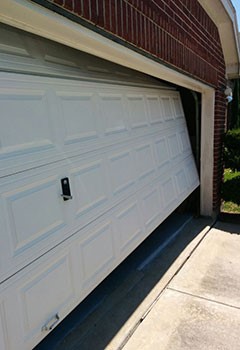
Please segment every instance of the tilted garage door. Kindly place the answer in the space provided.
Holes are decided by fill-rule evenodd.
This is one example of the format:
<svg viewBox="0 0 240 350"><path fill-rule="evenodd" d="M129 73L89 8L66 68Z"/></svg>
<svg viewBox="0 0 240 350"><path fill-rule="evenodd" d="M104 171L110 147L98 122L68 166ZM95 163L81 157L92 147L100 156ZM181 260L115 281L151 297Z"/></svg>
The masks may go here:
<svg viewBox="0 0 240 350"><path fill-rule="evenodd" d="M2 26L0 34L1 69L0 84L1 127L0 132L0 221L1 238L0 255L0 349L31 349L87 295L175 209L200 184L192 154L179 93L172 88L140 75L61 46Z"/></svg>

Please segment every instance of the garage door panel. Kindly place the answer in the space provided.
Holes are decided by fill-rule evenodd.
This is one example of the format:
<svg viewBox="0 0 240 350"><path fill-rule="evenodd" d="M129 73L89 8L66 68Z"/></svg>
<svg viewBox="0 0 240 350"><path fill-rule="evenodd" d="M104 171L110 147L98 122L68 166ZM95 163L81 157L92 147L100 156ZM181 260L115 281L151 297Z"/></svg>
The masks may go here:
<svg viewBox="0 0 240 350"><path fill-rule="evenodd" d="M0 187L0 204L2 209L0 217L1 226L0 229L0 234L4 239L4 244L1 245L1 256L4 255L4 264L0 264L0 281L10 276L32 261L40 256L59 242L69 233L69 225L72 219L72 204L66 206L61 196L61 179L67 173L65 169L68 164L61 164L61 166L52 166L38 174L35 169L28 172L18 174L11 177L7 177Z"/></svg>
<svg viewBox="0 0 240 350"><path fill-rule="evenodd" d="M0 143L0 234L2 238L0 249L0 348L12 349L31 349L40 341L122 261L199 185L198 175L193 157L180 96L174 88L150 78L60 45L1 25L0 48L1 55L0 90L1 116ZM72 197L65 201L62 195L62 181L68 177Z"/></svg>
<svg viewBox="0 0 240 350"><path fill-rule="evenodd" d="M76 91L68 91L64 92L63 91L55 93L59 99L59 106L60 112L63 116L64 127L64 144L79 143L83 141L94 139L98 137L97 123L95 115L95 107L94 94L89 92L90 93L80 93Z"/></svg>
<svg viewBox="0 0 240 350"><path fill-rule="evenodd" d="M107 186L106 171L103 160L101 159L94 162L87 163L82 166L78 168L74 168L71 173L73 180L73 194L75 198L77 210L76 216L80 216L89 211L101 205L108 200Z"/></svg>
<svg viewBox="0 0 240 350"><path fill-rule="evenodd" d="M146 105L144 95L140 94L127 94L128 105L130 118L130 124L132 129L149 126L148 125L148 118L146 109Z"/></svg>
<svg viewBox="0 0 240 350"><path fill-rule="evenodd" d="M154 141L155 151L155 155L157 163L157 165L160 171L165 169L163 168L168 165L170 161L169 149L166 137L156 137Z"/></svg>
<svg viewBox="0 0 240 350"><path fill-rule="evenodd" d="M4 91L0 90L1 114L0 145L0 159L8 156L12 156L25 153L34 152L51 147L53 147L53 138L51 133L52 129L52 124L48 108L47 93L43 90L35 90L33 88L26 90L8 89Z"/></svg>
<svg viewBox="0 0 240 350"><path fill-rule="evenodd" d="M31 349L49 333L51 328L55 327L77 303L77 298L76 277L74 274L74 267L73 248L69 246L48 254L21 271L11 279L5 283L5 289L1 290L1 294L5 295L4 299L7 300L8 316L9 320L8 329L11 333L11 344L5 349Z"/></svg>
<svg viewBox="0 0 240 350"><path fill-rule="evenodd" d="M175 114L175 118L178 119L184 119L184 113L181 101L180 96L176 96L172 98L173 105Z"/></svg>
<svg viewBox="0 0 240 350"><path fill-rule="evenodd" d="M92 288L98 284L106 275L108 271L112 269L113 262L116 258L116 256L114 244L113 229L111 220L110 220L103 223L92 230L89 230L88 233L87 238L81 241L78 247L78 254L81 259L81 263L83 272L82 281L81 281L83 290L87 289Z"/></svg>
<svg viewBox="0 0 240 350"><path fill-rule="evenodd" d="M159 96L156 94L147 94L146 97L147 105L148 109L149 121L150 119L150 124L154 125L155 124L162 123L163 121L163 112L162 110Z"/></svg>
<svg viewBox="0 0 240 350"><path fill-rule="evenodd" d="M99 93L99 106L103 120L104 133L107 135L127 131L126 114L124 110L123 101L123 94L111 93Z"/></svg>
<svg viewBox="0 0 240 350"><path fill-rule="evenodd" d="M6 238L1 246L0 265L0 276L2 285L17 278L23 272L49 254L56 254L54 259L34 270L34 277L30 273L21 282L16 282L16 295L21 297L15 303L22 321L19 338L26 344L34 345L46 335L42 330L43 326L58 319L58 313L65 314L94 288L174 210L199 184L197 171L192 155L186 124L182 112L181 101L177 92L135 87L35 77L8 80L11 93L5 91L4 110L11 118L4 118L4 127L6 134L0 131L0 161L1 165L0 204L0 224L1 236ZM61 178L69 178L72 200L64 201L62 197ZM39 310L37 296L47 294L44 307ZM11 129L11 121L21 134L16 136ZM71 250L65 251L66 245ZM78 289L76 297L75 285Z"/></svg>
<svg viewBox="0 0 240 350"><path fill-rule="evenodd" d="M20 254L24 250L31 247L31 246L62 229L65 225L61 208L59 204L59 197L57 185L59 180L55 177L51 177L39 182L31 183L30 185L19 188L15 191L8 193L4 193L3 196L6 202L9 224L13 246L13 256Z"/></svg>
<svg viewBox="0 0 240 350"><path fill-rule="evenodd" d="M189 186L188 181L187 175L185 169L181 169L176 173L175 177L176 179L177 189L178 195L181 195L185 193Z"/></svg>
<svg viewBox="0 0 240 350"><path fill-rule="evenodd" d="M144 224L146 228L147 232L151 232L156 226L156 223L159 222L159 216L161 212L162 208L162 206L161 199L159 195L159 191L157 185L153 186L151 186L149 190L148 188L143 195L142 198L142 214L144 218Z"/></svg>
<svg viewBox="0 0 240 350"><path fill-rule="evenodd" d="M144 143L139 146L135 148L136 158L136 165L137 175L139 180L144 180L147 178L148 181L150 181L149 177L154 176L154 175L156 167L155 159L154 158L152 144L151 142L146 142L148 143Z"/></svg>
<svg viewBox="0 0 240 350"><path fill-rule="evenodd" d="M126 190L127 192L131 191L135 183L136 175L136 171L134 167L134 160L132 152L125 149L121 152L113 153L109 159L109 178L111 185L111 189L110 191L115 197L119 195L126 194Z"/></svg>
<svg viewBox="0 0 240 350"><path fill-rule="evenodd" d="M184 161L171 168L171 176L167 172L163 177L162 175L123 200L114 207L113 206L93 222L77 232L61 244L57 246L14 276L9 281L19 278L11 288L14 292L17 304L15 308L15 314L19 316L21 336L20 340L15 343L15 348L19 345L32 347L49 332L42 331L42 327L54 321L58 314L62 318L97 285L135 248L158 226L160 221L169 215L169 210L173 210L187 194L179 195L173 203L170 186L174 186L174 176L179 175L179 168L184 169L191 159L187 157ZM171 182L167 186L165 194L167 199L171 194L171 201L165 203L162 195L166 182ZM37 302L39 295L43 295L44 306L40 311ZM194 189L195 184L192 188L188 187L188 193ZM182 185L187 184L183 180ZM46 262L41 262L42 258ZM34 267L37 263L38 267Z"/></svg>
<svg viewBox="0 0 240 350"><path fill-rule="evenodd" d="M134 197L136 198L130 200L128 205L122 205L116 212L115 218L116 222L115 234L118 236L118 249L120 250L119 254L124 256L134 249L138 243L142 239L144 232L142 223L141 214L139 203L136 199L138 197Z"/></svg>
<svg viewBox="0 0 240 350"><path fill-rule="evenodd" d="M178 157L181 153L180 142L179 144L178 134L174 132L175 133L173 133L167 137L168 141L168 144L170 152L170 156L172 159L173 160Z"/></svg>
<svg viewBox="0 0 240 350"><path fill-rule="evenodd" d="M175 115L171 99L169 96L166 95L161 97L161 102L163 113L164 120L167 121L171 120L175 118Z"/></svg>
<svg viewBox="0 0 240 350"><path fill-rule="evenodd" d="M60 309L73 298L75 293L73 278L71 270L71 263L68 255L63 255L52 264L44 269L39 273L34 275L33 278L27 280L19 289L20 298L22 299L22 309L24 333L26 334L30 332L38 332L56 312L57 315ZM39 294L42 298L41 307L39 307Z"/></svg>
<svg viewBox="0 0 240 350"><path fill-rule="evenodd" d="M177 195L173 177L171 177L166 180L166 181L162 183L162 190L164 207L167 208L175 202Z"/></svg>
<svg viewBox="0 0 240 350"><path fill-rule="evenodd" d="M198 175L195 164L194 159L191 157L190 156L186 163L186 172L189 185L190 188L194 186L199 181L198 179Z"/></svg>
<svg viewBox="0 0 240 350"><path fill-rule="evenodd" d="M183 129L183 130L179 132L179 134L181 146L182 151L185 153L188 151L191 152L191 147L188 135L186 128Z"/></svg>
<svg viewBox="0 0 240 350"><path fill-rule="evenodd" d="M101 149L90 157L89 155L75 157L71 160L66 161L49 166L40 174L38 168L12 176L2 187L2 199L4 203L5 222L1 228L2 235L6 236L7 247L4 248L5 263L2 267L2 279L8 277L19 269L79 230L95 220L102 215L118 205L121 201L125 200L135 193L143 191L144 187L154 183L159 183L168 174L174 174L185 166L187 170L177 176L176 181L183 191L178 191L178 199L192 192L198 184L198 178L192 156L183 152L177 158L169 157L165 167L158 166L154 151L154 140L159 141L157 137L149 142L149 135L136 141L132 141L127 148L120 143L113 152L110 146L103 154ZM166 182L163 186L166 192L164 202L170 212L176 208L176 200L169 201L169 198L176 198L174 186ZM61 197L61 186L60 179L65 177L69 177L73 199L65 203ZM153 210L153 215L146 219L147 226L152 227L161 220ZM152 204L161 207L153 193ZM145 205L147 214L151 205ZM162 139L160 139L159 152L161 152L161 143ZM183 173L187 179L183 180ZM146 215L144 210L141 215ZM187 184L187 188L182 188Z"/></svg>
<svg viewBox="0 0 240 350"><path fill-rule="evenodd" d="M7 87L2 92L4 116L4 128L1 128L0 135L1 142L0 149L0 176L10 175L16 172L28 169L90 152L94 152L100 148L111 147L120 143L124 144L134 142L135 139L159 132L163 133L169 129L176 128L176 123L181 124L181 120L175 120L175 114L172 100L177 98L177 92L170 91L162 97L161 91L140 88L109 85L97 83L81 82L49 78L8 74L1 73L2 79L1 83ZM126 89L132 92L127 94ZM162 99L164 103L164 109L162 105Z"/></svg>

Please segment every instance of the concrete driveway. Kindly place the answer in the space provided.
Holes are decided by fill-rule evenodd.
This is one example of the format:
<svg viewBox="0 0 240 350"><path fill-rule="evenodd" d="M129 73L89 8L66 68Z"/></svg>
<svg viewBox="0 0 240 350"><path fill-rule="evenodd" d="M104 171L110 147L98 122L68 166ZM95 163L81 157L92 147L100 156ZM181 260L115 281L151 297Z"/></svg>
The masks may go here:
<svg viewBox="0 0 240 350"><path fill-rule="evenodd" d="M240 226L218 223L211 230L188 260L167 286L154 306L126 344L124 350L140 349L183 350L200 350L204 349L211 350L223 349L240 350L239 338L240 317Z"/></svg>
<svg viewBox="0 0 240 350"><path fill-rule="evenodd" d="M67 335L51 348L58 350L87 350L94 349L121 350L156 350L212 350L239 350L240 308L240 225L217 222L213 227L211 221L204 219L195 219L185 225L175 241L162 251L158 249L153 239L151 250L147 245L140 247L139 253L135 253L121 268L110 277L109 285L100 287L105 290L105 296L96 308L70 330ZM140 261L135 254L143 256L146 251L145 259ZM84 310L77 310L78 315Z"/></svg>

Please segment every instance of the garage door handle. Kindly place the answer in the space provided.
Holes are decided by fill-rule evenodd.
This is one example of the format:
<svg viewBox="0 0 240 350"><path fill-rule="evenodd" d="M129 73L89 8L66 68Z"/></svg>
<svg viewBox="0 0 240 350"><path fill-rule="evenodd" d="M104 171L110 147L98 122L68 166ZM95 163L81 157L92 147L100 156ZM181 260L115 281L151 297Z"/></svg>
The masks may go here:
<svg viewBox="0 0 240 350"><path fill-rule="evenodd" d="M62 179L61 180L62 189L62 193L61 195L64 201L66 201L73 198L71 194L69 179L67 177Z"/></svg>
<svg viewBox="0 0 240 350"><path fill-rule="evenodd" d="M54 326L58 323L60 318L58 314L58 313L52 317L42 328L42 331L48 331L52 330Z"/></svg>

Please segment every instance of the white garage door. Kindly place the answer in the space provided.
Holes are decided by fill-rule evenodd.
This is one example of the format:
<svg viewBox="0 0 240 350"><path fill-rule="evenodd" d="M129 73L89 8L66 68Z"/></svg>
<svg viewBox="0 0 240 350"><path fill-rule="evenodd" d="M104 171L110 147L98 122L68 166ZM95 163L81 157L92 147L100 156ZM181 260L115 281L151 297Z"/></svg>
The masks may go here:
<svg viewBox="0 0 240 350"><path fill-rule="evenodd" d="M1 117L0 140L0 224L1 235L0 256L0 349L30 349L36 344L60 321L166 218L199 184L197 172L192 154L179 93L173 89L137 74L132 77L133 73L71 50L34 37L1 26L1 67L6 69L0 75L0 95ZM64 187L64 181L68 181L69 188ZM64 193L73 198L63 198Z"/></svg>

